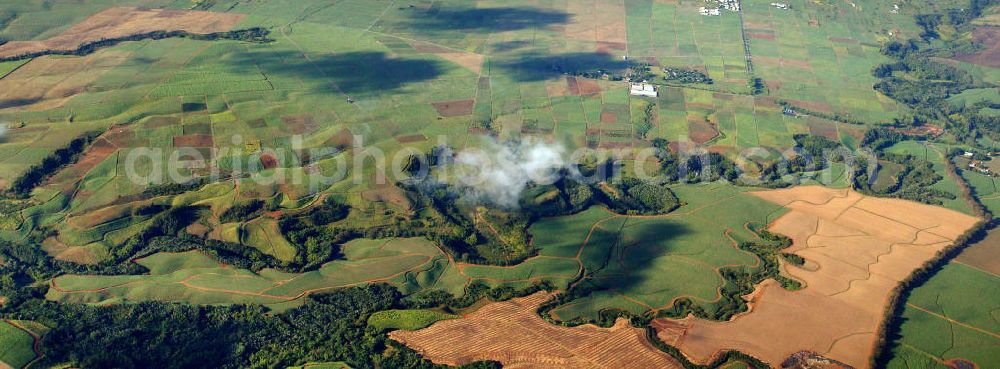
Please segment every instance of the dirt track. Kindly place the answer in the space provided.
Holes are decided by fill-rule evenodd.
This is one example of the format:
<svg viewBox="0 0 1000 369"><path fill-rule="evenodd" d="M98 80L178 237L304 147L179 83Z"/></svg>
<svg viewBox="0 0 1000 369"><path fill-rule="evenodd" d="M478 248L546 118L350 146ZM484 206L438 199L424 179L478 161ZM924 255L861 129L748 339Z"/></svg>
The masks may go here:
<svg viewBox="0 0 1000 369"><path fill-rule="evenodd" d="M790 251L808 260L805 268L786 266L786 273L804 283L805 288L799 291L786 291L772 281L764 282L751 297L751 311L726 322L714 322L693 318L656 321L661 339L678 347L695 362L706 363L721 350L734 349L753 355L775 366L794 352L809 350L859 368L865 368L872 353L879 323L890 292L904 278L977 222L976 218L945 209L901 200L872 198L846 190L836 190L819 187L798 187L789 189L754 193L759 197L786 206L792 210L771 224L770 230L793 238Z"/></svg>

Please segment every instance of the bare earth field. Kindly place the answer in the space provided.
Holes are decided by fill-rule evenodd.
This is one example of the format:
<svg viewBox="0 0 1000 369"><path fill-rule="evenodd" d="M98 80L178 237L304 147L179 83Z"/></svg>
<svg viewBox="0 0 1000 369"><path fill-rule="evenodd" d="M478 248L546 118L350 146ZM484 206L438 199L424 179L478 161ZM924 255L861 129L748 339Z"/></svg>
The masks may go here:
<svg viewBox="0 0 1000 369"><path fill-rule="evenodd" d="M130 35L158 31L184 31L201 34L229 31L244 18L244 14L221 13L197 11L157 9L143 9L132 7L114 7L94 15L57 36L41 41L12 41L0 47L0 57L10 57L49 50L74 50L84 44L103 39L117 38Z"/></svg>
<svg viewBox="0 0 1000 369"><path fill-rule="evenodd" d="M987 236L972 247L967 248L956 258L954 262L958 262L974 268L982 270L996 275L1000 275L1000 231L992 231Z"/></svg>
<svg viewBox="0 0 1000 369"><path fill-rule="evenodd" d="M0 80L0 109L43 110L61 107L71 98L83 92L95 81L108 71L117 66L127 59L129 53L115 50L107 50L76 58L68 58L49 56L35 58L14 72Z"/></svg>
<svg viewBox="0 0 1000 369"><path fill-rule="evenodd" d="M976 218L946 209L902 200L866 197L853 191L811 187L795 188L753 193L761 198L787 207L792 210L771 224L770 230L791 237L794 245L788 250L808 260L803 268L786 265L785 272L805 285L801 291L786 291L770 280L760 285L755 293L749 296L751 311L726 322L713 322L690 317L680 320L660 320L656 322L660 339L679 348L693 361L705 363L722 350L733 349L755 356L775 366L794 353L808 350L859 368L867 367L876 337L876 332L891 290L903 279L977 222Z"/></svg>
<svg viewBox="0 0 1000 369"><path fill-rule="evenodd" d="M531 296L501 302L491 303L462 318L438 322L427 328L416 331L394 331L389 334L391 338L408 346L435 363L451 365L463 365L479 360L493 360L501 362L505 368L621 368L625 367L648 368L681 368L680 364L666 354L654 348L646 341L644 330L632 327L625 319L618 320L614 327L606 329L588 325L571 328L553 325L540 318L536 312L537 308L551 297L548 293L538 293Z"/></svg>

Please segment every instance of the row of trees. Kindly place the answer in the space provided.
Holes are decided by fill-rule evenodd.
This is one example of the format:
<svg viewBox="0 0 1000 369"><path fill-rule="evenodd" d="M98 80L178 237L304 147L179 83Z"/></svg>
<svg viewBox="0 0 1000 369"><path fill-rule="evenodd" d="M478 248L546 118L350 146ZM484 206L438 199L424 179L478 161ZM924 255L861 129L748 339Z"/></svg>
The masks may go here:
<svg viewBox="0 0 1000 369"><path fill-rule="evenodd" d="M79 136L71 141L65 146L56 150L51 154L43 159L40 163L30 167L19 177L13 181L10 187L7 191L9 195L20 198L24 198L28 197L33 189L40 184L47 178L65 166L76 161L83 152L100 134L100 132L88 132Z"/></svg>
<svg viewBox="0 0 1000 369"><path fill-rule="evenodd" d="M124 42L146 40L157 40L171 38L186 38L196 40L212 41L217 40L235 40L247 42L265 43L274 41L269 36L270 32L267 28L254 27L252 28L205 34L200 34L183 31L156 31L136 34L120 37L103 39L86 43L73 50L59 50L49 49L41 51L8 57L0 58L0 62L7 61L28 59L48 55L72 55L79 56L88 55L100 49L117 45Z"/></svg>

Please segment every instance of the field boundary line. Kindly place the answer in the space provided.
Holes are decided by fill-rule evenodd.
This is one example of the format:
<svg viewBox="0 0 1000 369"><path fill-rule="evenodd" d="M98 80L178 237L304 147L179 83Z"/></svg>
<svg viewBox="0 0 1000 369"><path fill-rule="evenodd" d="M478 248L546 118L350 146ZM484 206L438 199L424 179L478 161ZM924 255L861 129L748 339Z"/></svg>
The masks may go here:
<svg viewBox="0 0 1000 369"><path fill-rule="evenodd" d="M925 308L919 306L912 303L907 303L906 306L911 307L917 310L957 325L970 329L974 330L1000 340L1000 334L995 333L981 328L976 327L966 323L955 320L943 315L937 313Z"/></svg>
<svg viewBox="0 0 1000 369"><path fill-rule="evenodd" d="M372 23L364 30L366 31L370 31L384 16L392 7L396 2L396 0L392 0L379 15L376 19L372 21Z"/></svg>
<svg viewBox="0 0 1000 369"><path fill-rule="evenodd" d="M35 358L34 358L23 366L22 368L27 368L31 367L31 365L45 357L45 354L40 350L41 342L40 343L41 336L34 332L8 319L4 319L3 321L12 326L26 333L33 338L33 346L32 348L35 354Z"/></svg>

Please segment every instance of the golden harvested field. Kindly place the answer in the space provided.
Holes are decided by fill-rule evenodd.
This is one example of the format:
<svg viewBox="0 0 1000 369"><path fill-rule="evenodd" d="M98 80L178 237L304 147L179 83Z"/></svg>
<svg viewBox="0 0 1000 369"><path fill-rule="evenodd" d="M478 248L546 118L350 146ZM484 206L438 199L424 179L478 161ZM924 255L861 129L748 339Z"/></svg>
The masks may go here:
<svg viewBox="0 0 1000 369"><path fill-rule="evenodd" d="M803 268L787 265L784 272L806 285L799 291L786 291L772 281L764 282L750 298L751 310L728 322L712 322L690 317L680 320L661 320L656 323L662 340L678 347L694 361L705 363L722 350L735 349L757 357L773 365L779 365L786 357L803 350L812 351L858 368L866 367L890 292L903 279L977 222L976 218L946 209L907 201L867 197L852 191L811 186L753 193L762 198L788 207L791 211L771 224L770 230L791 237L794 245L788 250L808 260Z"/></svg>
<svg viewBox="0 0 1000 369"><path fill-rule="evenodd" d="M625 367L646 368L681 368L680 364L666 354L654 348L646 341L644 330L630 326L626 320L621 319L611 328L606 329L588 325L570 328L553 325L540 318L536 312L537 308L552 296L548 294L538 293L531 296L488 304L463 318L438 322L427 328L416 331L394 331L389 334L391 338L408 346L435 363L451 365L463 365L479 360L493 360L501 362L505 368L621 368Z"/></svg>
<svg viewBox="0 0 1000 369"><path fill-rule="evenodd" d="M103 39L119 38L131 35L156 31L184 31L200 34L229 31L244 18L245 14L221 13L197 11L158 9L143 9L132 7L114 7L96 14L73 26L57 36L41 41L12 41L0 47L0 58L11 57L49 50L72 51L84 44Z"/></svg>

